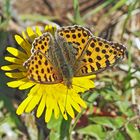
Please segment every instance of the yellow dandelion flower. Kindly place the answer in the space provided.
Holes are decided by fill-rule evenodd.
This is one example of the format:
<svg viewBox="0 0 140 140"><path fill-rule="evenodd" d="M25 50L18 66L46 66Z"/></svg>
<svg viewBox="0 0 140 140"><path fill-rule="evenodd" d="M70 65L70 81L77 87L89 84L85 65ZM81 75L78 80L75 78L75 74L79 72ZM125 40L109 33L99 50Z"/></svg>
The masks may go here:
<svg viewBox="0 0 140 140"><path fill-rule="evenodd" d="M95 75L80 77L72 77L71 86L69 82L66 83L65 81L59 79L57 83L51 81L56 80L56 76L52 77L50 76L45 79L47 80L51 80L45 83L43 78L41 76L41 70L43 74L44 73L45 73L43 68L43 70L38 68L39 73L38 77L34 77L34 80L32 76L36 76L35 75L31 69L29 71L29 69L33 62L32 58L36 56L31 56L34 54L33 45L36 39L40 39L40 35L42 38L43 32L50 32L53 36L56 29L51 26L46 26L45 30L42 32L39 27L35 27L35 32L32 28L28 27L26 31L27 32L22 32L22 36L16 35L15 34L15 39L21 48L19 50L10 46L6 48L8 49L7 50L10 54L10 56L5 56L5 60L9 62L9 65L3 66L2 65L1 69L7 72L4 73L9 77L14 79L6 84L12 88L17 88L20 90L30 89L27 98L23 100L23 101L19 106L16 112L19 116L20 115L25 112L28 113L32 111L35 107L37 107L36 116L40 117L45 110L45 121L48 122L53 114L56 119L58 118L61 113L65 119L68 120L68 113L73 119L74 117L74 108L77 112L81 112L81 107L86 108L86 104L83 100L78 93L81 93L89 89L94 87L94 83L91 79L95 78ZM43 47L36 44L39 46L35 46L34 45L34 49L36 49L35 47ZM41 83L40 77L42 78L42 82ZM35 68L35 64L33 68L34 70ZM45 57L42 59L46 59ZM49 71L51 68L48 71L49 74Z"/></svg>

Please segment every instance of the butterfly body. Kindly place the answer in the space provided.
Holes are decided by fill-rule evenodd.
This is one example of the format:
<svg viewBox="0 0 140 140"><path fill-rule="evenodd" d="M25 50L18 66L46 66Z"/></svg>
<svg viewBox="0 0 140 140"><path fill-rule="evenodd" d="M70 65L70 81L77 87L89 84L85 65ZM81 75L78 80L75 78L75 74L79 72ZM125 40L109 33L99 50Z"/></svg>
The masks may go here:
<svg viewBox="0 0 140 140"><path fill-rule="evenodd" d="M97 37L96 37L87 29L81 26L76 25L74 26L69 26L60 28L56 30L54 35L48 32L44 33L39 37L35 39L32 45L32 55L24 64L27 70L27 77L33 81L36 82L46 84L53 84L63 82L68 88L72 88L72 81L73 77L90 75L93 74L97 73L106 69L112 66L117 62L124 57L126 51L126 47L121 44L117 43L110 42L104 39Z"/></svg>
<svg viewBox="0 0 140 140"><path fill-rule="evenodd" d="M53 37L54 42L51 47L50 50L51 50L53 55L54 55L53 58L55 63L52 65L55 65L61 75L60 78L61 76L62 81L64 81L64 84L69 88L73 87L72 86L73 70L72 66L71 66L69 61L71 61L66 57L69 56L70 56L70 52L68 50L66 54L62 53L66 51L64 50L62 50L66 48L65 44L66 45L68 45L62 38L60 39L59 40L54 37L54 39ZM59 42L60 41L61 41L61 45ZM51 58L50 55L49 57ZM51 61L52 63L52 58Z"/></svg>

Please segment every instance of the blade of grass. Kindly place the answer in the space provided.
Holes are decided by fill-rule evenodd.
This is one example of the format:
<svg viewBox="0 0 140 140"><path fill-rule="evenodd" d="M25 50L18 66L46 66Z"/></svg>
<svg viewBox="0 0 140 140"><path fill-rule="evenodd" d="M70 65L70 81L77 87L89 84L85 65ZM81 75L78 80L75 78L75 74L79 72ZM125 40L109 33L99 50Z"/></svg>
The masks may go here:
<svg viewBox="0 0 140 140"><path fill-rule="evenodd" d="M108 13L107 12L106 16L115 11L121 7L125 5L124 4L128 1L126 0L121 0L119 1L111 8L110 9Z"/></svg>
<svg viewBox="0 0 140 140"><path fill-rule="evenodd" d="M3 30L1 29L5 30L7 28L9 21L11 18L11 12L12 14L11 5L11 1L9 0L5 0L4 2L3 0L2 6L2 10L4 18L5 17L3 21L2 20L0 17L0 29Z"/></svg>
<svg viewBox="0 0 140 140"><path fill-rule="evenodd" d="M11 101L10 98L7 97L5 93L5 95L3 94L0 95L0 100L4 101L4 105L7 109L9 113L10 111L11 117L13 121L17 126L21 126L21 124L20 119L19 121L17 114L16 116L15 110Z"/></svg>
<svg viewBox="0 0 140 140"><path fill-rule="evenodd" d="M75 128L78 121L82 115L84 111L84 109L81 109L83 110L79 113L77 115L75 119L74 124L70 126L69 133L70 135L74 129Z"/></svg>
<svg viewBox="0 0 140 140"><path fill-rule="evenodd" d="M83 16L84 21L85 20L93 15L98 12L105 7L112 3L114 0L110 0L106 1L102 4L93 10L88 12L88 13L84 15L86 16Z"/></svg>
<svg viewBox="0 0 140 140"><path fill-rule="evenodd" d="M134 10L136 6L139 1L140 0L136 0L130 4L128 8L128 13L123 25L121 36L121 41L123 39L123 35L126 29L127 28L125 28L127 24L129 19L131 18L133 10Z"/></svg>
<svg viewBox="0 0 140 140"><path fill-rule="evenodd" d="M45 16L37 14L31 14L33 15L29 14L22 14L21 16L21 20L25 21L23 20L37 21L43 21L50 20L50 21L59 19L59 17L52 16L54 17L49 16Z"/></svg>
<svg viewBox="0 0 140 140"><path fill-rule="evenodd" d="M83 25L84 24L83 20L80 15L79 7L79 3L78 0L73 0L74 14L74 23Z"/></svg>
<svg viewBox="0 0 140 140"><path fill-rule="evenodd" d="M11 3L10 2L12 1L8 0L5 0L4 2L3 11L5 15L6 18L10 18L11 14Z"/></svg>

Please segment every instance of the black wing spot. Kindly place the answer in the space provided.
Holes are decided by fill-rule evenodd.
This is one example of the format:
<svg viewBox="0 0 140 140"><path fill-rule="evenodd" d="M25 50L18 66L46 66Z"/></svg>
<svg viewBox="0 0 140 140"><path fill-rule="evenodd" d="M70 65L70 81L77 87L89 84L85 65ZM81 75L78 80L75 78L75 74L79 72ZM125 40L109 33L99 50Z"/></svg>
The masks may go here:
<svg viewBox="0 0 140 140"><path fill-rule="evenodd" d="M60 35L63 36L63 33L61 31Z"/></svg>
<svg viewBox="0 0 140 140"><path fill-rule="evenodd" d="M30 62L33 64L34 64L34 61Z"/></svg>
<svg viewBox="0 0 140 140"><path fill-rule="evenodd" d="M65 35L67 36L65 37L70 38L70 35L68 34Z"/></svg>
<svg viewBox="0 0 140 140"><path fill-rule="evenodd" d="M117 53L117 51L114 51L115 56Z"/></svg>
<svg viewBox="0 0 140 140"><path fill-rule="evenodd" d="M35 66L38 70L38 65L36 65Z"/></svg>
<svg viewBox="0 0 140 140"><path fill-rule="evenodd" d="M36 74L38 75L38 70L36 70Z"/></svg>
<svg viewBox="0 0 140 140"><path fill-rule="evenodd" d="M108 59L109 57L109 55L105 55L105 58Z"/></svg>
<svg viewBox="0 0 140 140"><path fill-rule="evenodd" d="M38 81L41 81L41 76L38 75Z"/></svg>
<svg viewBox="0 0 140 140"><path fill-rule="evenodd" d="M107 67L110 66L110 61L108 60L105 61Z"/></svg>
<svg viewBox="0 0 140 140"><path fill-rule="evenodd" d="M50 74L49 77L50 82L52 82L52 78Z"/></svg>
<svg viewBox="0 0 140 140"><path fill-rule="evenodd" d="M95 43L92 42L90 46L93 48L95 47Z"/></svg>
<svg viewBox="0 0 140 140"><path fill-rule="evenodd" d="M85 37L87 37L87 33L84 32L83 35Z"/></svg>
<svg viewBox="0 0 140 140"><path fill-rule="evenodd" d="M86 54L89 56L92 54L91 51L87 50L86 49Z"/></svg>
<svg viewBox="0 0 140 140"><path fill-rule="evenodd" d="M87 60L91 63L94 61L92 60L94 59L90 58Z"/></svg>
<svg viewBox="0 0 140 140"><path fill-rule="evenodd" d="M86 74L87 72L88 74L88 68L85 66L84 66Z"/></svg>
<svg viewBox="0 0 140 140"><path fill-rule="evenodd" d="M98 46L102 46L102 42L97 43L100 45Z"/></svg>
<svg viewBox="0 0 140 140"><path fill-rule="evenodd" d="M81 60L84 62L87 62L86 59Z"/></svg>
<svg viewBox="0 0 140 140"><path fill-rule="evenodd" d="M73 29L70 31L73 33L75 33L75 30Z"/></svg>
<svg viewBox="0 0 140 140"><path fill-rule="evenodd" d="M91 65L90 64L91 71L94 72L95 70L93 66Z"/></svg>
<svg viewBox="0 0 140 140"><path fill-rule="evenodd" d="M45 64L47 67L48 63L47 60L45 60Z"/></svg>
<svg viewBox="0 0 140 140"><path fill-rule="evenodd" d="M81 37L81 35L82 34L78 33L78 37Z"/></svg>
<svg viewBox="0 0 140 140"><path fill-rule="evenodd" d="M96 59L101 60L101 57L99 56L96 57L98 58Z"/></svg>
<svg viewBox="0 0 140 140"><path fill-rule="evenodd" d="M44 45L41 45L41 49L44 49Z"/></svg>
<svg viewBox="0 0 140 140"><path fill-rule="evenodd" d="M47 42L44 42L44 45L47 46Z"/></svg>
<svg viewBox="0 0 140 140"><path fill-rule="evenodd" d="M50 73L50 69L48 68L47 67L47 72Z"/></svg>
<svg viewBox="0 0 140 140"><path fill-rule="evenodd" d="M43 63L39 60L38 63L40 65Z"/></svg>
<svg viewBox="0 0 140 140"><path fill-rule="evenodd" d="M106 52L105 48L104 50L103 48L102 53L105 54Z"/></svg>
<svg viewBox="0 0 140 140"><path fill-rule="evenodd" d="M75 33L74 35L73 33L72 38L75 39L76 37Z"/></svg>
<svg viewBox="0 0 140 140"><path fill-rule="evenodd" d="M42 73L44 73L44 69L42 67L41 72Z"/></svg>
<svg viewBox="0 0 140 140"><path fill-rule="evenodd" d="M42 41L39 41L39 44L42 44Z"/></svg>
<svg viewBox="0 0 140 140"><path fill-rule="evenodd" d="M96 65L99 70L101 67L100 63L96 62Z"/></svg>
<svg viewBox="0 0 140 140"><path fill-rule="evenodd" d="M99 47L96 47L95 50L97 52L101 51L100 50Z"/></svg>
<svg viewBox="0 0 140 140"><path fill-rule="evenodd" d="M105 48L109 48L109 45L105 45Z"/></svg>
<svg viewBox="0 0 140 140"><path fill-rule="evenodd" d="M82 39L82 43L85 43L85 39Z"/></svg>

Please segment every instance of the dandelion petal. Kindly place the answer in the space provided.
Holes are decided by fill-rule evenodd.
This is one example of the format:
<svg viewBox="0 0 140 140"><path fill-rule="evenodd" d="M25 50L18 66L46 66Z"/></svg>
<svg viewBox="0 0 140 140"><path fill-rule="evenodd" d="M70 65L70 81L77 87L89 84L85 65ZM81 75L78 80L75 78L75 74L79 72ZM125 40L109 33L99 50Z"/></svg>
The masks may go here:
<svg viewBox="0 0 140 140"><path fill-rule="evenodd" d="M42 94L43 93L38 91L36 94L35 93L32 99L27 106L25 110L25 112L29 113L30 112L32 111L39 102L41 98Z"/></svg>
<svg viewBox="0 0 140 140"><path fill-rule="evenodd" d="M26 82L26 83L20 86L19 87L20 90L24 90L29 88L35 85L35 83L33 82Z"/></svg>
<svg viewBox="0 0 140 140"><path fill-rule="evenodd" d="M44 110L46 103L45 105L46 99L46 94L43 94L42 99L41 97L41 102L40 102L38 107L36 116L39 118L42 114Z"/></svg>
<svg viewBox="0 0 140 140"><path fill-rule="evenodd" d="M27 33L29 37L32 41L32 43L37 36L31 27L27 27Z"/></svg>
<svg viewBox="0 0 140 140"><path fill-rule="evenodd" d="M28 104L31 100L33 97L34 96L29 96L25 99L24 100L19 106L17 109L16 114L21 115L24 111Z"/></svg>
<svg viewBox="0 0 140 140"><path fill-rule="evenodd" d="M40 35L41 37L42 33L39 27L37 25L36 27L36 32L39 37Z"/></svg>
<svg viewBox="0 0 140 140"><path fill-rule="evenodd" d="M22 79L10 82L7 83L8 86L14 88L16 88L25 83L26 83L27 79L25 78Z"/></svg>
<svg viewBox="0 0 140 140"><path fill-rule="evenodd" d="M19 58L24 61L24 60L28 59L28 56L23 52L15 48L11 47L7 47L7 51L14 56Z"/></svg>

